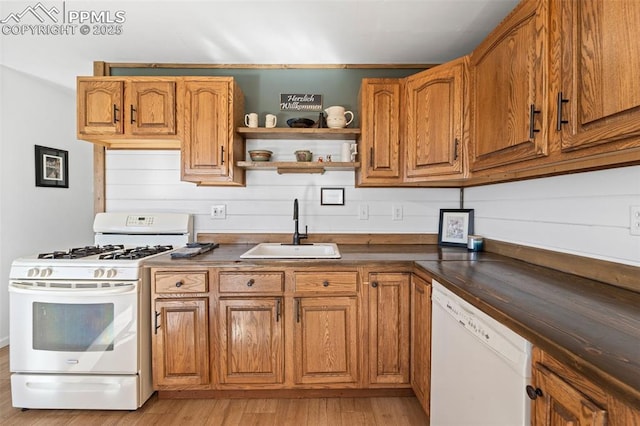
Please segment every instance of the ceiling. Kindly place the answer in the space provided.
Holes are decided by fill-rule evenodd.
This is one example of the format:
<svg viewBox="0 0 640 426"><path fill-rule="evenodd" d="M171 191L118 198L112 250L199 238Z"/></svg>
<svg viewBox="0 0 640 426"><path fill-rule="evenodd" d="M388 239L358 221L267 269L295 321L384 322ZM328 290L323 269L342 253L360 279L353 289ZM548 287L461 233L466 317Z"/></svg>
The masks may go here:
<svg viewBox="0 0 640 426"><path fill-rule="evenodd" d="M44 1L17 2L0 0L0 62L6 67L73 88L76 75L92 75L92 61L101 60L109 62L251 64L429 64L445 62L470 52L517 4L517 0L249 0L177 1ZM91 30L115 28L95 23L96 16L108 21L124 18L119 35L80 34L81 23L73 17L84 12L93 12L94 23L89 16L85 22ZM75 25L74 34L34 35L30 33L36 24L48 29L65 25Z"/></svg>

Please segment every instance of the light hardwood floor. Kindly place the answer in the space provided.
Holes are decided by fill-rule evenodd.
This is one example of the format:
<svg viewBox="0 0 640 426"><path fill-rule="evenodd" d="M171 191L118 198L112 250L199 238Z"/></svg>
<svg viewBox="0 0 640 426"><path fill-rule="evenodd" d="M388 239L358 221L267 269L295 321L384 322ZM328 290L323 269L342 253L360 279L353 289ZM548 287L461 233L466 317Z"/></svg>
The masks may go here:
<svg viewBox="0 0 640 426"><path fill-rule="evenodd" d="M161 400L154 394L143 407L133 412L125 411L63 410L31 410L23 411L12 407L11 402L8 347L0 348L0 425L187 425L282 425L375 426L428 425L428 420L415 397L369 398L324 398L302 399L227 399Z"/></svg>

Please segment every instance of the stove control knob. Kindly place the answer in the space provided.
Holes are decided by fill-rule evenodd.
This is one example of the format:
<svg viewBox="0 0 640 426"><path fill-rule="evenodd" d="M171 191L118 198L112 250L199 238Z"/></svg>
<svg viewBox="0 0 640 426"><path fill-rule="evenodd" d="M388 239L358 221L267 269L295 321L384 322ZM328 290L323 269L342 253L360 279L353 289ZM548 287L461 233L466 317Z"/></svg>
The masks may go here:
<svg viewBox="0 0 640 426"><path fill-rule="evenodd" d="M106 271L107 277L108 278L114 278L117 274L117 269L113 268L115 269L110 269Z"/></svg>
<svg viewBox="0 0 640 426"><path fill-rule="evenodd" d="M51 268L48 267L43 269L40 272L40 276L43 277L49 277L52 275L53 271Z"/></svg>
<svg viewBox="0 0 640 426"><path fill-rule="evenodd" d="M34 277L38 276L40 272L39 268L30 268L27 272L27 276L30 277Z"/></svg>
<svg viewBox="0 0 640 426"><path fill-rule="evenodd" d="M103 277L105 272L104 269L100 268L94 270L94 278L101 278Z"/></svg>

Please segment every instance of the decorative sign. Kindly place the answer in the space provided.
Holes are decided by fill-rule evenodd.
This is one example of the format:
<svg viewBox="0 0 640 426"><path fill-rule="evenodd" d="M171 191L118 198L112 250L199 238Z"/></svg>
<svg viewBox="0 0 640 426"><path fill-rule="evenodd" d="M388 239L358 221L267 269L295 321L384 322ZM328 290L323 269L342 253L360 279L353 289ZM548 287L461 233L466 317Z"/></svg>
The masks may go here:
<svg viewBox="0 0 640 426"><path fill-rule="evenodd" d="M322 111L322 95L318 94L280 94L280 110L285 111L285 110L302 111Z"/></svg>

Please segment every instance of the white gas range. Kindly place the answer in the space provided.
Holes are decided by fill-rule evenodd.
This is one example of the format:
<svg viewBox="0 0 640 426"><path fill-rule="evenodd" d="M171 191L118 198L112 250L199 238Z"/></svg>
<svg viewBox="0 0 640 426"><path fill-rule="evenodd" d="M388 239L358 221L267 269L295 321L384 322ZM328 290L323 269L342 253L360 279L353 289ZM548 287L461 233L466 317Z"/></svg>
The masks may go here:
<svg viewBox="0 0 640 426"><path fill-rule="evenodd" d="M187 214L163 213L144 214L130 213L99 213L94 220L95 245L40 254L17 259L12 263L9 286L10 298L10 363L13 407L24 408L105 409L137 409L152 395L150 281L147 270L140 266L144 259L182 247L193 240L192 217Z"/></svg>

